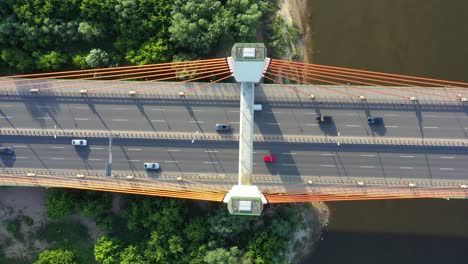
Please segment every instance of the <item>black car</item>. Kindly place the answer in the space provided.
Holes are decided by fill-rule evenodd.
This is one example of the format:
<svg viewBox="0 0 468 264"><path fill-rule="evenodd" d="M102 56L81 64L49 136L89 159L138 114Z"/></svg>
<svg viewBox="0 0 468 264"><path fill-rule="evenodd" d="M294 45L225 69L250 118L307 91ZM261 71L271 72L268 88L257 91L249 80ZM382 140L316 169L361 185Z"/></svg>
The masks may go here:
<svg viewBox="0 0 468 264"><path fill-rule="evenodd" d="M332 117L330 116L318 114L316 116L316 121L319 123L330 123L332 121Z"/></svg>
<svg viewBox="0 0 468 264"><path fill-rule="evenodd" d="M376 124L374 125L382 124L383 122L383 118L379 117L369 117L367 118L368 124Z"/></svg>
<svg viewBox="0 0 468 264"><path fill-rule="evenodd" d="M218 131L230 131L231 128L229 124L216 124L215 128L217 132Z"/></svg>
<svg viewBox="0 0 468 264"><path fill-rule="evenodd" d="M0 154L4 154L9 155L13 154L14 152L13 148L9 147L0 147Z"/></svg>

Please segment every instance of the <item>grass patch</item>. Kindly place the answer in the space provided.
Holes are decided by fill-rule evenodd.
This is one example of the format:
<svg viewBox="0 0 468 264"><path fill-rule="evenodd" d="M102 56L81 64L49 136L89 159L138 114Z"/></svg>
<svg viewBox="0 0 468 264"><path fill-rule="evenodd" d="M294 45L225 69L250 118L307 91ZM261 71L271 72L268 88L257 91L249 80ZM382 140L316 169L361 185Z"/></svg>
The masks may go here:
<svg viewBox="0 0 468 264"><path fill-rule="evenodd" d="M31 217L24 215L21 217L23 222L28 226L32 226L34 224L34 220Z"/></svg>
<svg viewBox="0 0 468 264"><path fill-rule="evenodd" d="M93 248L93 243L88 235L88 230L78 222L74 221L55 221L47 224L40 229L37 234L38 239L44 240L52 245L51 249L69 249L75 253L79 263L94 263Z"/></svg>
<svg viewBox="0 0 468 264"><path fill-rule="evenodd" d="M6 227L7 231L11 234L17 239L21 241L23 240L23 237L21 233L21 223L19 219L17 218L15 219L6 221Z"/></svg>

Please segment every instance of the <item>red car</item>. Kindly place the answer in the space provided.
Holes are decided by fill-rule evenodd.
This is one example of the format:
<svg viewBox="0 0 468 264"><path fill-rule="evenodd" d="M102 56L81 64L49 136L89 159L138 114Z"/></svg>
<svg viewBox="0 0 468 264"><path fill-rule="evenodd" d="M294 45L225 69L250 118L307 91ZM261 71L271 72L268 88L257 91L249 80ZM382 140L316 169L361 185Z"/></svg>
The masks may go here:
<svg viewBox="0 0 468 264"><path fill-rule="evenodd" d="M264 156L264 162L267 163L272 163L276 162L276 157L272 155L268 155Z"/></svg>

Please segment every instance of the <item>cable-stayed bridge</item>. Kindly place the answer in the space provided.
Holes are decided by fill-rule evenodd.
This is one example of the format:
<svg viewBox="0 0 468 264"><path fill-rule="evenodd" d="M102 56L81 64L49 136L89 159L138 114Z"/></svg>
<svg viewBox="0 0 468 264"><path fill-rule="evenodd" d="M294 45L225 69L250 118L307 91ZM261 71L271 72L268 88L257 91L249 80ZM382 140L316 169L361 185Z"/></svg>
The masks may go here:
<svg viewBox="0 0 468 264"><path fill-rule="evenodd" d="M251 174L246 185L256 186L269 203L286 202L433 197L452 198L466 198L468 181L468 158L466 148L468 83L384 73L272 59L261 57L261 82L253 82L253 104L262 104L262 111L249 110L253 115L252 151L239 158L242 123L241 88L234 75L239 67L232 58L224 58L159 64L6 76L0 78L0 147L13 147L14 155L1 155L1 185L25 185L89 189L218 201L222 201L233 185L239 185L239 163L251 154ZM88 147L75 147L70 144L72 139L87 139ZM159 162L160 170L145 170L144 162ZM229 132L216 132L215 124L229 124ZM318 116L331 116L330 122L321 122ZM274 156L276 162L265 162L264 156ZM368 118L380 118L381 123L370 123Z"/></svg>

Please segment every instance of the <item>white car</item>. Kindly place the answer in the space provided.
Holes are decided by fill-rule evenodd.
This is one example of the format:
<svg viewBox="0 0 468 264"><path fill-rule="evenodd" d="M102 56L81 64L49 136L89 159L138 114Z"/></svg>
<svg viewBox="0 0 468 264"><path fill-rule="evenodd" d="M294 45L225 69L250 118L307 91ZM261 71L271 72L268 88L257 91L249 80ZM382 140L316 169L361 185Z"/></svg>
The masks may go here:
<svg viewBox="0 0 468 264"><path fill-rule="evenodd" d="M156 170L160 169L160 164L158 163L144 163L144 168L148 170Z"/></svg>
<svg viewBox="0 0 468 264"><path fill-rule="evenodd" d="M87 146L87 140L83 139L75 139L73 140L72 141L72 145L75 146Z"/></svg>

